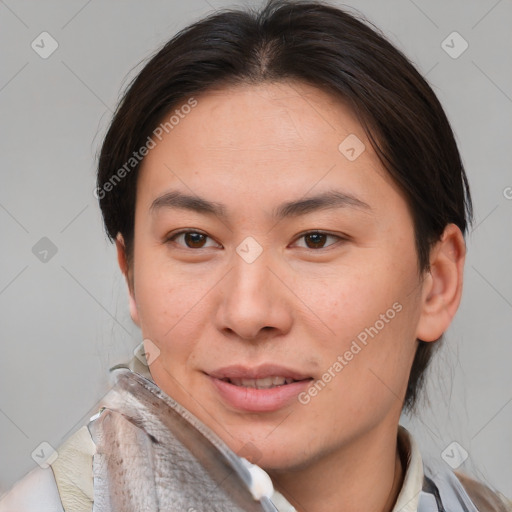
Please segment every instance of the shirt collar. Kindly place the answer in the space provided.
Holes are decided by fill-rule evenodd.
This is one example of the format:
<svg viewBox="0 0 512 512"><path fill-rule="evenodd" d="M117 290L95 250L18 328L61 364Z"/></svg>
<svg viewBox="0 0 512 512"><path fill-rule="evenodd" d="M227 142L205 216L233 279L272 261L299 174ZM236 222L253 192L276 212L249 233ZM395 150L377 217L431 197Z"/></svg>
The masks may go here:
<svg viewBox="0 0 512 512"><path fill-rule="evenodd" d="M399 425L398 430L398 447L402 460L405 461L405 472L403 484L392 512L417 512L420 495L423 485L423 480L424 476L423 469L423 463L420 451L413 437L403 426Z"/></svg>

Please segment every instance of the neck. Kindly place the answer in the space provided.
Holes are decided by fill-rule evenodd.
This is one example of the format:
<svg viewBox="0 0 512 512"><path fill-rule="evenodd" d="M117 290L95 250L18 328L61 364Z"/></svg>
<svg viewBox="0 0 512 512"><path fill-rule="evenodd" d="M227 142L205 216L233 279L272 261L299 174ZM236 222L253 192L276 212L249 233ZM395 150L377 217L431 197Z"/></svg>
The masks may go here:
<svg viewBox="0 0 512 512"><path fill-rule="evenodd" d="M397 427L385 428L381 425L348 444L343 446L305 467L289 471L268 471L272 478L276 487L299 512L337 512L341 509L345 512L359 512L363 510L370 512L391 512L395 504L402 485L405 471L397 447Z"/></svg>

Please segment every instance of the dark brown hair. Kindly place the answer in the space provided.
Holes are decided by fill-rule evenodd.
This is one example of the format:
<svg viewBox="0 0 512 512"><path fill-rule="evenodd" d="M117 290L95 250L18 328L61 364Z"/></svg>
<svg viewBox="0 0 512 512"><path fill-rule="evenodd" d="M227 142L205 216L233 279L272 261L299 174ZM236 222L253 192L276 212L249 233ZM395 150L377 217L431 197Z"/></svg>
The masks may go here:
<svg viewBox="0 0 512 512"><path fill-rule="evenodd" d="M419 274L428 271L430 250L450 222L456 224L464 235L472 221L472 205L468 183L452 130L443 109L431 88L405 56L385 39L375 28L342 10L320 2L271 0L260 11L224 9L182 30L152 57L128 88L117 109L100 152L96 192L110 239L121 233L124 238L129 262L133 254L134 221L138 163L132 155L145 145L163 117L180 103L210 88L240 83L249 84L290 80L311 84L347 101L357 115L380 159L407 199L414 224ZM410 375L404 406L412 411L433 351L440 342L428 343L418 340L418 347Z"/></svg>

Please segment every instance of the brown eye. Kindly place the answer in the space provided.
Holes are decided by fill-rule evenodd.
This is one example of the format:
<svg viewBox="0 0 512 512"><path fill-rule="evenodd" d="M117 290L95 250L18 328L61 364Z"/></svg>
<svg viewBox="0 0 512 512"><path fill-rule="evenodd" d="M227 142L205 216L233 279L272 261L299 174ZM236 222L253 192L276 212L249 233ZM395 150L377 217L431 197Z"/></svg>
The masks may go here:
<svg viewBox="0 0 512 512"><path fill-rule="evenodd" d="M306 241L306 245L310 248L320 248L324 245L328 235L321 233L312 233L304 236L304 238Z"/></svg>
<svg viewBox="0 0 512 512"><path fill-rule="evenodd" d="M189 232L184 234L184 240L187 246L191 248L201 248L204 244L207 237L204 235L200 233Z"/></svg>
<svg viewBox="0 0 512 512"><path fill-rule="evenodd" d="M297 240L304 240L304 245L299 244L299 246L308 249L320 249L327 248L332 245L338 241L342 241L347 239L344 237L327 233L315 231L312 231L301 235ZM327 239L332 239L335 241L326 245Z"/></svg>
<svg viewBox="0 0 512 512"><path fill-rule="evenodd" d="M203 233L196 231L190 230L186 230L177 233L167 238L166 242L171 242L171 241L184 248L197 249L212 247L212 245L205 245L210 237Z"/></svg>

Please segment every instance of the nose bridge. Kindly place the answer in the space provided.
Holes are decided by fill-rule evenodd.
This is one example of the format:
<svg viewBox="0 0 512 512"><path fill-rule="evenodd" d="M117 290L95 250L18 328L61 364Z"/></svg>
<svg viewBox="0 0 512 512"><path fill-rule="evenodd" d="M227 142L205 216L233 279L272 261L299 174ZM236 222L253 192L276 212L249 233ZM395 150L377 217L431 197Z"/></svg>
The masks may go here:
<svg viewBox="0 0 512 512"><path fill-rule="evenodd" d="M232 269L226 277L225 292L220 309L219 328L235 332L239 337L247 339L255 338L262 329L271 327L280 331L288 330L291 320L290 313L286 307L286 289L274 275L270 269L274 266L271 250L263 250L263 246L257 246L252 240L247 240L238 246L237 253L233 255L233 262Z"/></svg>
<svg viewBox="0 0 512 512"><path fill-rule="evenodd" d="M270 250L264 250L260 244L256 244L254 240L246 240L239 245L236 250L236 255L233 256L233 268L230 279L231 297L236 298L237 301L246 302L262 300L266 299L265 304L272 298L266 296L272 286L270 282L272 275L269 269L271 265L271 257ZM259 308L263 305L259 303Z"/></svg>

